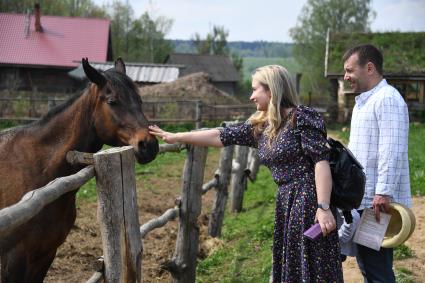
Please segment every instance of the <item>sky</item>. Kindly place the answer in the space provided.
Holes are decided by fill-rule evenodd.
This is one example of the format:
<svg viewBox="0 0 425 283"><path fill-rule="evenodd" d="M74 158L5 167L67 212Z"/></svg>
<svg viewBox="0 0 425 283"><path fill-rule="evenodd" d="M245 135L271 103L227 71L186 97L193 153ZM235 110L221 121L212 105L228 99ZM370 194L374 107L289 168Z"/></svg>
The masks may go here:
<svg viewBox="0 0 425 283"><path fill-rule="evenodd" d="M164 16L174 20L172 27L166 38L171 39L191 39L195 33L199 33L203 38L210 31L214 25L224 26L229 32L228 41L254 41L259 40L285 42L292 42L289 32L290 28L296 25L298 16L303 6L308 0L176 0L128 0L134 11L136 18L147 10L154 16ZM377 14L371 25L372 32L395 31L425 31L425 0L372 0L372 8ZM110 3L112 0L94 0L95 3L100 5Z"/></svg>

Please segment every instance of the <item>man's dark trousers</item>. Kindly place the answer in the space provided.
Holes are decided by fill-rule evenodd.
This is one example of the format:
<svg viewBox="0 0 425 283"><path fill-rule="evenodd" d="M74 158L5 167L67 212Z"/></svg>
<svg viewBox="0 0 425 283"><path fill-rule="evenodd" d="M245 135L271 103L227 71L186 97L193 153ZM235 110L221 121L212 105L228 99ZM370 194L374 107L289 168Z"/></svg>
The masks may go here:
<svg viewBox="0 0 425 283"><path fill-rule="evenodd" d="M395 283L395 276L393 270L393 248L382 248L378 251L369 248L362 245L357 244L358 252L356 257L359 268L364 278L364 283ZM363 210L358 213L362 214Z"/></svg>

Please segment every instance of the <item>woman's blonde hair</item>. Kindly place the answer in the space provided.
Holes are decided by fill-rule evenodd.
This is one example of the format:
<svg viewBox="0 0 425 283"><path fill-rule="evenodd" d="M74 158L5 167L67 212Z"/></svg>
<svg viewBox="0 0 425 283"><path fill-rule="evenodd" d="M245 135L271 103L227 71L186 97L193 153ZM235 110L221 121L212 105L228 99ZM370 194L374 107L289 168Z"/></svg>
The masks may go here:
<svg viewBox="0 0 425 283"><path fill-rule="evenodd" d="M267 111L257 111L247 120L254 126L254 134L257 136L262 133L266 135L270 142L276 137L283 120L284 122L287 117L281 115L281 108L286 108L295 107L300 103L293 83L289 73L284 67L277 65L268 65L259 68L253 73L252 78L253 82L255 80L267 90L270 90L271 96Z"/></svg>

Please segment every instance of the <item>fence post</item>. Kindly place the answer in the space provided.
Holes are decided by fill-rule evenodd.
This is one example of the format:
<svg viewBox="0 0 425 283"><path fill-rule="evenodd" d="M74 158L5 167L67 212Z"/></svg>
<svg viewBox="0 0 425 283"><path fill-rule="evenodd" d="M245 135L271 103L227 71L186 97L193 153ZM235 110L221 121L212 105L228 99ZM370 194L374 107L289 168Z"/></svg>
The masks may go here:
<svg viewBox="0 0 425 283"><path fill-rule="evenodd" d="M236 169L232 174L231 191L231 212L239 212L242 210L243 200L243 194L246 189L247 185L247 177L245 173L245 170L247 166L248 152L249 148L245 146L236 146L235 160L238 165Z"/></svg>
<svg viewBox="0 0 425 283"><path fill-rule="evenodd" d="M223 148L222 148L220 157L219 166L219 179L218 184L216 190L216 197L211 214L209 221L208 231L209 235L213 237L217 237L221 236L221 231L228 195L228 187L230 182L232 167L232 159L234 150L234 146L228 146Z"/></svg>
<svg viewBox="0 0 425 283"><path fill-rule="evenodd" d="M255 181L257 176L260 164L260 162L258 154L258 149L254 148L249 148L248 161L248 167L249 176L248 176L251 181Z"/></svg>
<svg viewBox="0 0 425 283"><path fill-rule="evenodd" d="M196 124L196 129L201 129L202 125L202 102L203 101L200 100L196 101L196 118L195 116Z"/></svg>
<svg viewBox="0 0 425 283"><path fill-rule="evenodd" d="M141 282L141 267L142 245L139 228L137 201L136 197L135 172L134 165L135 161L133 148L130 145L125 147L108 149L94 154L94 162L95 166L98 196L98 216L102 238L105 268L104 273L104 278L105 282Z"/></svg>
<svg viewBox="0 0 425 283"><path fill-rule="evenodd" d="M53 97L49 96L48 99L48 111L49 111L55 107L56 105L56 101L55 97Z"/></svg>
<svg viewBox="0 0 425 283"><path fill-rule="evenodd" d="M204 176L204 172L208 148L206 147L188 146L188 153L184 168L182 184L182 197L180 205L179 218L179 227L176 244L175 252L172 261L165 263L163 267L170 272L173 278L173 282L180 283L190 283L195 282L196 268L199 240L199 227L197 223L201 211L202 199L202 188Z"/></svg>

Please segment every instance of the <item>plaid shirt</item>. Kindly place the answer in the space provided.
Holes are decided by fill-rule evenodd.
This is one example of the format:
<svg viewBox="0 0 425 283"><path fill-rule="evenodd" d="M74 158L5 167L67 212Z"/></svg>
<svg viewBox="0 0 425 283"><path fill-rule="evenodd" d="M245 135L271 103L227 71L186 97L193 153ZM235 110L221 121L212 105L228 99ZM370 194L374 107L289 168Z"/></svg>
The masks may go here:
<svg viewBox="0 0 425 283"><path fill-rule="evenodd" d="M363 93L355 97L356 103L353 110L350 133L350 139L348 147L353 153L364 168L366 179L365 194L360 209L367 207L371 207L375 194L387 195L391 197L393 201L412 207L411 199L409 173L408 152L408 135L409 121L407 105L397 90L393 86L389 86L384 78L379 84L369 91Z"/></svg>

